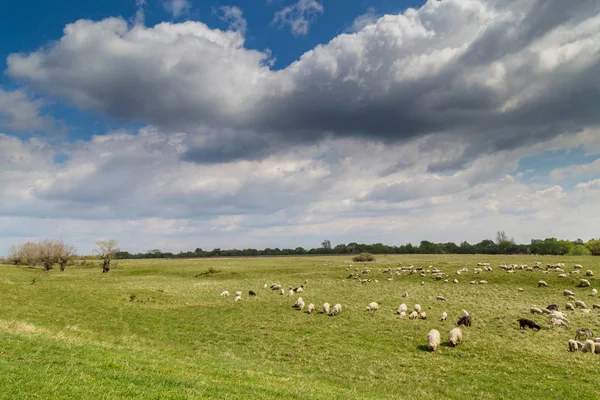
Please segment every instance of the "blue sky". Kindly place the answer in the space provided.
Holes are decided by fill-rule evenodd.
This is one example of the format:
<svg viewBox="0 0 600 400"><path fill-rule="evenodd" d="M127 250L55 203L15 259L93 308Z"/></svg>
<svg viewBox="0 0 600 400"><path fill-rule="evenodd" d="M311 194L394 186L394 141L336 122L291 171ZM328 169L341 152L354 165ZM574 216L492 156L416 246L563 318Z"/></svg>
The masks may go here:
<svg viewBox="0 0 600 400"><path fill-rule="evenodd" d="M13 243L59 237L89 253L96 238L116 238L122 247L133 252L154 248L172 251L218 247L315 247L328 237L334 243L356 241L398 244L423 241L481 241L502 228L521 242L540 237L590 238L600 236L596 204L600 201L600 84L600 18L593 2L580 2L567 6L557 0L464 0L392 1L268 0L257 2L170 0L106 1L89 2L37 2L0 5L0 75L0 255Z"/></svg>

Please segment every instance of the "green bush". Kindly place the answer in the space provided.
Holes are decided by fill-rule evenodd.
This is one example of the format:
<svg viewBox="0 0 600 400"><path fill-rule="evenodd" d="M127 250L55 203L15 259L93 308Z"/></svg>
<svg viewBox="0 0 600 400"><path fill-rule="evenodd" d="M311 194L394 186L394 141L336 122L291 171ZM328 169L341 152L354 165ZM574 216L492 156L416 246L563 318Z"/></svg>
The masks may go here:
<svg viewBox="0 0 600 400"><path fill-rule="evenodd" d="M591 253L590 249L589 249L584 245L574 245L570 250L568 254L570 255L583 256L590 255Z"/></svg>
<svg viewBox="0 0 600 400"><path fill-rule="evenodd" d="M375 257L371 254L367 253L361 253L361 254L354 257L353 256L353 261L358 262L370 262L375 261Z"/></svg>

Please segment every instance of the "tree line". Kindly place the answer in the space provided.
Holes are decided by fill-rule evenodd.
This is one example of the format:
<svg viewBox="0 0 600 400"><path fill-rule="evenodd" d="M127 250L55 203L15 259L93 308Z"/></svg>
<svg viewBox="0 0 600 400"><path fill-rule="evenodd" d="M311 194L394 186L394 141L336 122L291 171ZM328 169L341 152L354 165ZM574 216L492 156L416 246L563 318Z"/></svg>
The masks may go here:
<svg viewBox="0 0 600 400"><path fill-rule="evenodd" d="M339 244L332 248L330 240L325 240L320 247L308 249L301 247L292 248L238 249L231 249L225 250L218 248L210 250L205 250L198 248L192 251L173 253L155 249L142 253L133 254L126 251L115 252L115 258L120 259L153 258L191 258L214 257L241 257L264 256L307 255L352 254L368 253L375 254L509 254L564 255L600 255L600 239L593 239L586 242L580 239L575 241L561 240L555 238L537 239L532 239L529 244L516 244L512 238L508 238L503 231L499 231L495 240L487 239L474 244L464 241L459 244L452 242L436 243L425 240L421 241L419 245L407 244L396 246L385 245L381 243L369 244L352 242L347 244Z"/></svg>

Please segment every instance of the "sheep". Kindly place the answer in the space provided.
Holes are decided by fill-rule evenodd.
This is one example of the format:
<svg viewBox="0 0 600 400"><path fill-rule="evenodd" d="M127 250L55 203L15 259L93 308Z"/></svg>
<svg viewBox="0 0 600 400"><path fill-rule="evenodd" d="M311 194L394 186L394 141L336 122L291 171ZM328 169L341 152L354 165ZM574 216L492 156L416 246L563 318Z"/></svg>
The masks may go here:
<svg viewBox="0 0 600 400"><path fill-rule="evenodd" d="M477 283L482 284L486 284L489 282L486 280L481 280Z"/></svg>
<svg viewBox="0 0 600 400"><path fill-rule="evenodd" d="M229 291L225 290L227 291L223 291L220 295L221 297L228 296L230 295Z"/></svg>
<svg viewBox="0 0 600 400"><path fill-rule="evenodd" d="M582 287L589 287L591 285L589 281L585 279L580 279L579 281L579 285L577 286Z"/></svg>
<svg viewBox="0 0 600 400"><path fill-rule="evenodd" d="M530 312L533 314L543 314L543 312L540 308L533 306L530 307Z"/></svg>
<svg viewBox="0 0 600 400"><path fill-rule="evenodd" d="M438 330L432 329L427 335L427 347L430 351L434 351L438 349L440 345L440 334Z"/></svg>
<svg viewBox="0 0 600 400"><path fill-rule="evenodd" d="M270 287L270 289L276 291L274 290L278 290L281 289L281 285L277 284L272 284Z"/></svg>
<svg viewBox="0 0 600 400"><path fill-rule="evenodd" d="M558 305L554 304L553 304L546 306L546 309L551 311L554 310L558 311Z"/></svg>
<svg viewBox="0 0 600 400"><path fill-rule="evenodd" d="M294 293L299 293L303 292L304 285L299 286L301 287L297 287L293 289Z"/></svg>
<svg viewBox="0 0 600 400"><path fill-rule="evenodd" d="M575 295L574 292L573 292L570 290L564 290L563 293L564 296L573 296Z"/></svg>
<svg viewBox="0 0 600 400"><path fill-rule="evenodd" d="M426 311L425 313L424 311L420 313L419 318L423 320L426 320L427 318Z"/></svg>
<svg viewBox="0 0 600 400"><path fill-rule="evenodd" d="M268 288L268 284L266 282L263 286L264 289L267 289Z"/></svg>
<svg viewBox="0 0 600 400"><path fill-rule="evenodd" d="M446 321L447 317L447 312L443 312L441 316L441 321Z"/></svg>
<svg viewBox="0 0 600 400"><path fill-rule="evenodd" d="M406 311L402 311L399 313L400 317L401 318L406 318Z"/></svg>
<svg viewBox="0 0 600 400"><path fill-rule="evenodd" d="M537 282L538 287L548 287L548 285L545 281L541 280Z"/></svg>
<svg viewBox="0 0 600 400"><path fill-rule="evenodd" d="M463 338L461 329L457 327L456 327L451 330L450 331L448 335L448 341L451 346L454 347L459 343L461 343Z"/></svg>
<svg viewBox="0 0 600 400"><path fill-rule="evenodd" d="M578 269L582 269L583 267L583 266L579 264L575 264L573 267L573 268Z"/></svg>
<svg viewBox="0 0 600 400"><path fill-rule="evenodd" d="M419 304L415 304L413 308L415 312L416 311L418 313L422 312L421 311L421 306Z"/></svg>
<svg viewBox="0 0 600 400"><path fill-rule="evenodd" d="M446 301L446 298L442 296L438 296L437 295L436 300L441 301Z"/></svg>
<svg viewBox="0 0 600 400"><path fill-rule="evenodd" d="M593 337L594 335L592 331L586 328L578 328L577 330L576 328L575 339L584 338L589 339Z"/></svg>
<svg viewBox="0 0 600 400"><path fill-rule="evenodd" d="M577 300L576 302L575 300L575 306L581 308L587 308L586 304L582 301L581 300Z"/></svg>
<svg viewBox="0 0 600 400"><path fill-rule="evenodd" d="M583 348L583 343L577 341L572 339L569 339L568 341L569 351L572 352L576 352Z"/></svg>
<svg viewBox="0 0 600 400"><path fill-rule="evenodd" d="M584 313L588 314L592 312L591 311L590 309L581 309L581 312Z"/></svg>
<svg viewBox="0 0 600 400"><path fill-rule="evenodd" d="M453 282L454 283L456 284L460 282L456 279L454 279Z"/></svg>
<svg viewBox="0 0 600 400"><path fill-rule="evenodd" d="M249 296L257 296L255 292L251 290L249 292Z"/></svg>
<svg viewBox="0 0 600 400"><path fill-rule="evenodd" d="M406 312L407 310L407 305L403 303L399 306L399 307L396 313L399 314L403 313L401 312Z"/></svg>
<svg viewBox="0 0 600 400"><path fill-rule="evenodd" d="M554 318L552 318L551 321L552 326L555 327L561 327L566 326L564 327L569 328L569 325L564 321L560 319Z"/></svg>
<svg viewBox="0 0 600 400"><path fill-rule="evenodd" d="M408 297L408 292L405 291L402 295L402 297Z"/></svg>
<svg viewBox="0 0 600 400"><path fill-rule="evenodd" d="M592 271L591 270L587 270L585 274L588 277L593 277L594 275Z"/></svg>
<svg viewBox="0 0 600 400"><path fill-rule="evenodd" d="M367 306L366 307L366 311L377 311L379 307L378 303L376 302L372 302Z"/></svg>
<svg viewBox="0 0 600 400"><path fill-rule="evenodd" d="M575 296L573 295L569 295L568 297L567 295L567 300L571 301L575 301Z"/></svg>
<svg viewBox="0 0 600 400"><path fill-rule="evenodd" d="M462 316L465 317L469 316L469 313L465 310L463 310L463 312Z"/></svg>
<svg viewBox="0 0 600 400"><path fill-rule="evenodd" d="M600 304L593 304L592 307L594 309L600 309Z"/></svg>
<svg viewBox="0 0 600 400"><path fill-rule="evenodd" d="M330 304L326 302L322 306L322 312L325 314L329 314L330 310Z"/></svg>
<svg viewBox="0 0 600 400"><path fill-rule="evenodd" d="M234 296L238 297L236 296L241 296L242 294L242 292L240 291L238 291L234 293Z"/></svg>
<svg viewBox="0 0 600 400"><path fill-rule="evenodd" d="M280 295L284 295L285 293L285 291L282 287L280 290Z"/></svg>
<svg viewBox="0 0 600 400"><path fill-rule="evenodd" d="M591 292L590 296L594 296L593 297L597 296L597 292L598 292L596 288L593 288Z"/></svg>
<svg viewBox="0 0 600 400"><path fill-rule="evenodd" d="M330 313L329 312L329 316L336 316L341 314L342 307L341 304L338 303L334 305Z"/></svg>
<svg viewBox="0 0 600 400"><path fill-rule="evenodd" d="M294 294L294 293L293 289L290 289L288 293L290 295L288 296L293 296Z"/></svg>
<svg viewBox="0 0 600 400"><path fill-rule="evenodd" d="M293 308L299 308L300 304L304 303L303 299L301 298L303 297L298 297L295 303L292 307Z"/></svg>
<svg viewBox="0 0 600 400"><path fill-rule="evenodd" d="M520 292L523 292L525 290L522 288L518 288L519 293Z"/></svg>
<svg viewBox="0 0 600 400"><path fill-rule="evenodd" d="M588 339L588 340L585 341L581 350L582 352L587 353L587 352L594 353L595 347L595 345L594 341Z"/></svg>
<svg viewBox="0 0 600 400"><path fill-rule="evenodd" d="M409 314L409 319L413 320L418 318L419 313L416 311L414 311Z"/></svg>
<svg viewBox="0 0 600 400"><path fill-rule="evenodd" d="M310 303L307 308L307 312L308 314L312 314L314 312L315 308L314 304L312 303Z"/></svg>
<svg viewBox="0 0 600 400"><path fill-rule="evenodd" d="M522 318L517 320L518 321L520 326L520 330L522 330L526 328L540 330L541 328L541 326L539 325L534 321L527 319Z"/></svg>
<svg viewBox="0 0 600 400"><path fill-rule="evenodd" d="M566 278L570 275L568 274L560 274L556 277L561 278Z"/></svg>
<svg viewBox="0 0 600 400"><path fill-rule="evenodd" d="M458 326L463 325L470 328L472 320L470 315L468 315L460 318L457 322L457 324Z"/></svg>
<svg viewBox="0 0 600 400"><path fill-rule="evenodd" d="M573 311L575 310L574 306L570 303L566 303L565 308L566 310Z"/></svg>
<svg viewBox="0 0 600 400"><path fill-rule="evenodd" d="M240 297L239 295L235 297L234 301L237 302L241 301L241 295Z"/></svg>

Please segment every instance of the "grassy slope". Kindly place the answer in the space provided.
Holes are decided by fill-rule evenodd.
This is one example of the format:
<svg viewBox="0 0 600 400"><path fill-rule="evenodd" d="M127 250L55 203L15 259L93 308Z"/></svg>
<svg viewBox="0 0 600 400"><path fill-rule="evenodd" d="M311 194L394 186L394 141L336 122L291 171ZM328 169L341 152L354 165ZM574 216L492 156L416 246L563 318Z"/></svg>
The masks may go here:
<svg viewBox="0 0 600 400"><path fill-rule="evenodd" d="M568 352L566 341L574 336L574 329L544 329L539 332L519 332L517 317L533 318L547 328L547 318L528 314L531 303L542 307L555 302L564 307L563 289L570 288L591 307L590 289L575 288L579 276L561 280L553 274L518 272L510 275L496 268L499 263L534 263L531 257L443 256L381 256L372 264L370 278L380 280L366 284L346 279L349 257L270 258L122 261L117 269L103 275L98 268L71 268L63 272L0 265L0 385L2 398L278 398L419 398L423 399L506 398L599 398L597 375L600 371L600 356ZM445 283L417 275L397 277L391 282L378 269L399 264L438 267L455 278L454 271L462 266L473 267L477 261L489 261L495 272L459 275L460 284ZM309 281L302 296L307 303L342 303L342 316L309 315L291 309L294 299L262 288L264 283L279 282L286 287ZM474 315L474 326L464 329L465 344L433 353L422 350L428 330L440 329L443 342L464 307ZM399 320L394 313L401 302L421 304L430 318L425 321ZM600 258L538 257L543 263L565 261L570 272L573 263L580 263L600 276ZM595 309L592 314L570 313L573 327L588 327L600 334L600 315ZM244 292L242 303L218 296L224 290ZM383 304L376 313L366 313L363 308L372 300ZM489 285L468 285L469 279L488 279ZM219 273L196 277L210 267L218 269ZM448 311L449 322L438 322L441 311ZM539 278L548 281L550 288L536 288ZM249 288L259 293L255 299L247 296ZM437 294L449 299L443 303L435 301ZM407 300L400 296L405 290L409 292Z"/></svg>

